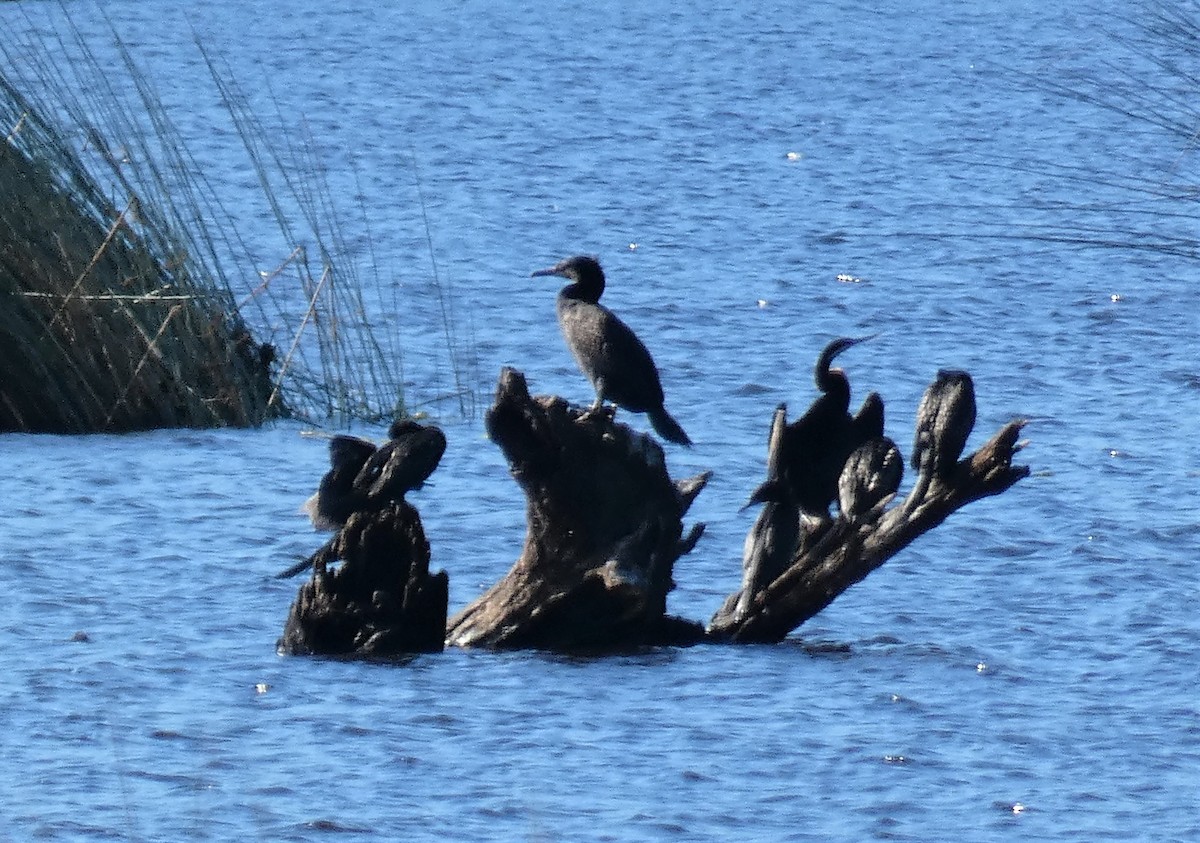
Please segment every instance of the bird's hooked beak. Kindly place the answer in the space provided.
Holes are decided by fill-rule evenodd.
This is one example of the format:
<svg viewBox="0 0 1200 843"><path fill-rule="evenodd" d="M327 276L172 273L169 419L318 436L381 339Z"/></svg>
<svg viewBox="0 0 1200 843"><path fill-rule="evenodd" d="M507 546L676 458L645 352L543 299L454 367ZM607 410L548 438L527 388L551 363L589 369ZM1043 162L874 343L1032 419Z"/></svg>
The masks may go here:
<svg viewBox="0 0 1200 843"><path fill-rule="evenodd" d="M537 270L531 273L530 277L549 276L562 276L563 274L558 265L548 268Z"/></svg>

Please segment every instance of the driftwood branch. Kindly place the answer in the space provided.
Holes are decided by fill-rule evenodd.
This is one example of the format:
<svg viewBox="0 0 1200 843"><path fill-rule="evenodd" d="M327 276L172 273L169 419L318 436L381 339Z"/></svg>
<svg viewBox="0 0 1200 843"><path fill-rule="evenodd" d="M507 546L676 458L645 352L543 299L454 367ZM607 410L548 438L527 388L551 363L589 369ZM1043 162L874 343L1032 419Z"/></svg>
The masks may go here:
<svg viewBox="0 0 1200 843"><path fill-rule="evenodd" d="M974 420L974 394L966 373L939 373L939 378L927 393L918 417L915 460L920 474L908 498L887 510L885 501L864 513L807 525L798 550L785 571L769 578L750 576L753 557L748 548L743 589L728 598L709 624L708 633L715 639L739 642L777 642L825 608L841 593L867 576L919 536L939 525L950 514L974 500L1002 493L1030 472L1028 467L1012 465L1023 421L1009 422L975 453L959 462L958 458ZM773 436L769 462L775 465L777 437Z"/></svg>
<svg viewBox="0 0 1200 843"><path fill-rule="evenodd" d="M402 497L430 475L446 443L438 432L409 423L392 426L390 443L377 449L348 439L331 444L331 468L310 506L316 520L340 526L332 539L309 558L314 572L293 603L278 647L284 652L383 656L457 646L608 651L651 645L686 645L701 641L778 642L917 538L969 502L1004 492L1030 471L1012 463L1024 421L1009 422L972 455L959 459L975 419L974 388L966 372L940 372L919 408L912 461L918 477L906 499L895 499L900 480L899 449L880 436L853 450L841 473L839 516L823 518L800 508L788 482L786 407L776 411L768 444L768 476L750 500L764 506L745 544L743 586L726 600L707 627L668 615L666 609L676 560L695 549L705 525L684 526L683 519L709 479L709 472L676 482L667 473L662 447L653 439L613 420L611 410L581 410L554 396L530 396L523 374L504 368L486 421L489 435L503 451L527 501L527 532L521 555L508 573L447 623L447 576L429 573L429 548L417 512Z"/></svg>
<svg viewBox="0 0 1200 843"><path fill-rule="evenodd" d="M487 431L508 459L511 471L527 497L527 534L521 556L505 577L449 621L446 641L454 645L506 648L613 649L643 645L692 643L704 637L701 625L666 615L666 598L672 587L675 560L692 550L704 529L698 524L684 535L682 518L708 480L708 473L676 483L667 474L662 448L653 439L616 422L608 411L585 412L556 397L530 396L523 374L508 368L501 371L494 404L487 416Z"/></svg>

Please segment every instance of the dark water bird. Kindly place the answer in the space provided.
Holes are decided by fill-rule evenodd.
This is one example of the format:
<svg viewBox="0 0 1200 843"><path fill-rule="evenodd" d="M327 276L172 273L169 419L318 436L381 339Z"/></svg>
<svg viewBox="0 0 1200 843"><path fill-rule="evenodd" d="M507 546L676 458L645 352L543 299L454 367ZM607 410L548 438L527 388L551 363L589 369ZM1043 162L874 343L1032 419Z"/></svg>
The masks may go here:
<svg viewBox="0 0 1200 843"><path fill-rule="evenodd" d="M664 439L687 446L692 444L686 433L664 407L664 396L658 371L646 347L626 324L598 301L605 290L605 277L598 261L590 256L576 256L565 259L552 267L533 272L532 276L561 276L571 282L558 293L556 308L559 324L567 344L582 371L592 383L596 396L590 411L597 411L606 400L631 412L647 414L653 427Z"/></svg>
<svg viewBox="0 0 1200 843"><path fill-rule="evenodd" d="M376 446L368 440L348 435L335 435L329 443L330 468L322 478L316 492L304 503L303 510L309 517L314 527L320 530L335 530L343 526L353 512L362 507L363 497L355 487L355 481L359 473L376 452Z"/></svg>
<svg viewBox="0 0 1200 843"><path fill-rule="evenodd" d="M883 400L877 392L871 392L853 418L851 428L851 449L838 480L838 502L842 515L849 520L859 518L873 508L896 494L903 476L903 459L894 441L884 435L885 422Z"/></svg>
<svg viewBox="0 0 1200 843"><path fill-rule="evenodd" d="M764 507L746 537L743 550L743 575L742 586L733 611L734 620L740 620L749 611L754 597L786 570L791 563L799 543L799 511L789 486L780 475L781 468L782 441L786 428L786 405L780 405L774 414L768 450L769 456L767 480L755 490L746 506L762 503Z"/></svg>
<svg viewBox="0 0 1200 843"><path fill-rule="evenodd" d="M939 370L936 379L926 390L918 409L912 457L912 467L921 472L930 471L938 477L946 477L955 467L963 451L976 419L976 403L972 378L967 372L959 370Z"/></svg>
<svg viewBox="0 0 1200 843"><path fill-rule="evenodd" d="M859 518L878 505L888 500L896 494L903 477L903 458L893 440L882 435L871 439L857 447L847 459L839 478L839 504L843 517L850 521Z"/></svg>
<svg viewBox="0 0 1200 843"><path fill-rule="evenodd" d="M425 426L407 418L395 420L389 429L389 440L375 451L367 460L353 482L354 491L363 497L367 509L377 509L391 502L402 500L407 492L420 488L438 466L446 448L445 434L435 426Z"/></svg>
<svg viewBox="0 0 1200 843"><path fill-rule="evenodd" d="M378 448L368 440L348 435L335 435L330 442L331 469L324 475L317 491L303 506L317 529L340 530L354 513L380 510L390 503L401 501L407 492L420 488L436 468L445 450L446 440L443 432L435 426L424 426L408 418L400 418L390 426L387 441ZM279 574L277 578L291 577L314 565L316 559L332 549L336 541L336 536L325 547Z"/></svg>
<svg viewBox="0 0 1200 843"><path fill-rule="evenodd" d="M812 518L826 520L829 516L829 505L838 497L838 480L849 453L857 446L855 420L848 412L850 395L849 381L841 369L831 369L832 362L841 352L871 337L839 338L829 343L818 358L814 371L815 382L821 394L801 417L787 426L784 438L785 478L802 513Z"/></svg>
<svg viewBox="0 0 1200 843"><path fill-rule="evenodd" d="M442 431L434 426L424 426L408 418L400 418L390 426L387 441L377 448L370 440L348 435L335 435L330 441L330 469L322 478L317 492L307 500L303 508L318 529L335 530L343 526L353 512L378 509L390 502L401 500L407 492L420 488L437 467L446 447L446 440Z"/></svg>
<svg viewBox="0 0 1200 843"><path fill-rule="evenodd" d="M968 372L957 370L939 370L936 379L925 391L918 409L911 464L919 473L916 485L908 497L906 505L916 505L924 496L933 477L944 479L951 475L963 451L976 419L976 406L973 382Z"/></svg>

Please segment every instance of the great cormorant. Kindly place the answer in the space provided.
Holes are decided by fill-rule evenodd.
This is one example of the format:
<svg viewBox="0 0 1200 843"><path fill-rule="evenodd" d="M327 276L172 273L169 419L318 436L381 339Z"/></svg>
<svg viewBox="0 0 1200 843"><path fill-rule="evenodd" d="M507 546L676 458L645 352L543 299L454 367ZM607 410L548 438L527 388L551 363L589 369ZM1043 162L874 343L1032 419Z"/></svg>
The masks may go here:
<svg viewBox="0 0 1200 843"><path fill-rule="evenodd" d="M305 503L302 509L309 517L314 527L320 530L335 530L343 526L350 515L362 506L365 497L355 487L356 477L376 451L376 446L368 440L348 435L334 435L329 443L330 468L322 478L317 491Z"/></svg>
<svg viewBox="0 0 1200 843"><path fill-rule="evenodd" d="M870 337L858 338L839 338L829 343L819 357L814 370L815 383L822 393L803 416L787 426L784 441L785 478L791 488L796 503L804 514L820 520L828 519L830 504L837 498L839 475L850 452L858 444L855 440L855 422L848 412L850 393L849 382L842 370L829 368L838 354Z"/></svg>
<svg viewBox="0 0 1200 843"><path fill-rule="evenodd" d="M973 381L967 372L959 370L939 370L936 379L925 391L918 409L912 457L912 465L920 474L906 501L905 507L917 506L924 497L930 483L934 478L945 479L954 471L976 419L976 408Z"/></svg>
<svg viewBox="0 0 1200 843"><path fill-rule="evenodd" d="M871 439L856 448L847 459L839 479L839 505L843 516L848 520L856 519L896 494L903 476L903 459L894 441L884 436L879 436Z"/></svg>
<svg viewBox="0 0 1200 843"><path fill-rule="evenodd" d="M931 471L934 475L944 478L953 470L962 453L976 419L976 407L973 382L968 372L958 370L939 370L935 381L926 389L918 409L912 457L912 468L922 472Z"/></svg>
<svg viewBox="0 0 1200 843"><path fill-rule="evenodd" d="M400 501L408 491L419 489L438 466L446 447L445 434L436 426L423 426L409 418L395 420L389 429L389 440L370 456L353 482L355 491L362 495L368 508L377 509L393 501Z"/></svg>
<svg viewBox="0 0 1200 843"><path fill-rule="evenodd" d="M323 476L317 492L303 506L317 529L340 530L355 512L368 512L381 510L390 503L401 501L407 492L421 487L438 465L446 447L446 437L438 427L421 425L409 418L400 418L389 427L389 440L378 448L366 439L345 435L334 436L330 442L331 469ZM320 550L277 575L277 578L289 578L315 564L318 558L335 546L336 536Z"/></svg>
<svg viewBox="0 0 1200 843"><path fill-rule="evenodd" d="M599 409L605 400L632 412L646 413L653 427L664 439L687 446L692 444L685 432L664 407L664 396L658 371L648 350L628 326L598 301L605 289L605 277L598 261L588 255L568 258L549 268L533 272L532 276L561 276L571 282L558 293L556 308L559 324L567 344L582 371L590 380L597 394L591 411Z"/></svg>

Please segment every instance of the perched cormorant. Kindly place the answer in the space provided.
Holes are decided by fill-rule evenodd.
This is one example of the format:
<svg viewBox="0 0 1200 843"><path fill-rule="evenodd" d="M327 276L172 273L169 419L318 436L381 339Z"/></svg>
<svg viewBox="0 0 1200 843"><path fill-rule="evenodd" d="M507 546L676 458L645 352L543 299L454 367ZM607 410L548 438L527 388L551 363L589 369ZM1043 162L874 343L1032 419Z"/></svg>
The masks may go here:
<svg viewBox="0 0 1200 843"><path fill-rule="evenodd" d="M884 435L884 406L881 395L871 391L853 418L851 428L850 452L838 480L838 500L841 513L848 519L859 517L881 502L896 494L903 475L903 459L894 441Z"/></svg>
<svg viewBox="0 0 1200 843"><path fill-rule="evenodd" d="M815 383L822 393L803 416L786 427L784 442L785 478L801 511L808 516L822 520L829 519L828 507L838 496L838 480L847 457L857 444L854 418L849 415L850 386L844 371L829 368L837 355L854 345L871 337L855 338L839 338L829 343L819 357L814 370Z"/></svg>
<svg viewBox="0 0 1200 843"><path fill-rule="evenodd" d="M920 472L932 471L937 477L946 477L955 467L963 451L976 419L976 407L973 382L968 372L958 370L939 370L935 381L927 389L919 405L912 457L912 467Z"/></svg>
<svg viewBox="0 0 1200 843"><path fill-rule="evenodd" d="M403 418L395 421L389 428L389 440L370 456L353 482L355 492L362 495L367 508L379 508L390 502L402 500L407 492L420 488L437 467L446 447L445 435L438 427L421 425L411 419Z"/></svg>
<svg viewBox="0 0 1200 843"><path fill-rule="evenodd" d="M646 347L626 324L599 302L605 287L605 276L597 260L587 256L575 256L563 260L553 267L533 272L532 276L560 276L572 282L559 292L556 305L559 324L567 344L581 369L591 382L597 395L591 410L596 411L605 400L632 412L647 414L653 427L664 439L687 446L692 444L685 432L664 407L664 396L658 371Z"/></svg>
<svg viewBox="0 0 1200 843"><path fill-rule="evenodd" d="M920 504L933 477L947 478L956 466L976 419L976 408L973 381L967 372L959 370L939 370L936 380L925 391L918 409L911 466L919 472L916 484L906 500L906 507Z"/></svg>
<svg viewBox="0 0 1200 843"><path fill-rule="evenodd" d="M343 526L353 512L380 508L390 502L401 500L408 491L420 488L436 468L445 450L446 440L442 431L435 426L423 426L407 417L393 422L389 429L387 442L378 447L368 440L350 435L333 435L329 445L331 468L322 478L317 492L302 507L318 529L335 530Z"/></svg>
<svg viewBox="0 0 1200 843"><path fill-rule="evenodd" d="M856 448L847 459L839 479L839 505L844 519L854 520L896 494L903 476L903 459L894 441L884 436L879 436L871 439Z"/></svg>
<svg viewBox="0 0 1200 843"><path fill-rule="evenodd" d="M320 530L335 530L343 526L351 514L362 506L365 497L355 489L356 477L376 451L376 446L368 440L348 435L335 435L329 443L330 468L322 478L317 491L305 503L302 509L309 517L314 527Z"/></svg>
<svg viewBox="0 0 1200 843"><path fill-rule="evenodd" d="M317 492L303 506L317 529L340 530L354 513L381 510L390 503L401 501L407 492L421 487L438 465L446 447L446 440L442 431L435 426L423 426L410 419L402 418L393 422L389 429L387 442L377 448L369 440L347 435L335 435L330 442L331 469L323 476ZM334 547L338 537L334 536L321 550L277 575L281 579L296 575L316 563L317 559Z"/></svg>

